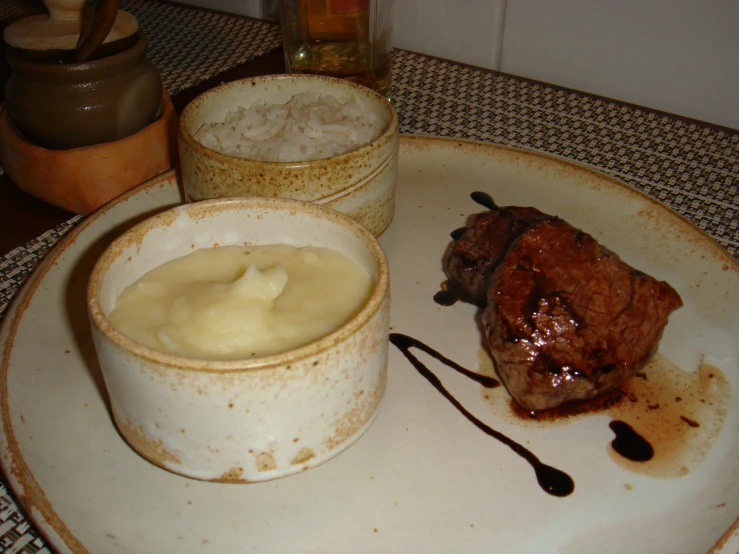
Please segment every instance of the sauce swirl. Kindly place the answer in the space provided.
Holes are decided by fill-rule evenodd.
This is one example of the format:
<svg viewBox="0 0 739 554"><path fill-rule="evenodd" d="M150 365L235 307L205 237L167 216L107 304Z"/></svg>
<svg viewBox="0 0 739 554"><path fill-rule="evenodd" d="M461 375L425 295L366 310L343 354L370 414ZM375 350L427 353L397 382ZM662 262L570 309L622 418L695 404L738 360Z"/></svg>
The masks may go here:
<svg viewBox="0 0 739 554"><path fill-rule="evenodd" d="M447 390L436 375L411 353L411 348L415 348L426 353L451 368L489 388L496 388L501 384L498 380L488 376L478 374L464 368L418 340L406 335L398 333L390 333L390 342L397 347L418 372L467 419L486 434L504 444L529 463L534 470L538 482L541 488L550 495L561 497L570 495L574 490L575 484L571 477L566 473L556 468L542 463L536 455L518 443L487 425L473 415L453 396Z"/></svg>
<svg viewBox="0 0 739 554"><path fill-rule="evenodd" d="M452 290L446 289L447 290L442 289L436 293L433 297L434 302L442 306L450 306L456 303L459 299L458 295Z"/></svg>
<svg viewBox="0 0 739 554"><path fill-rule="evenodd" d="M468 229L467 227L461 227L456 229L450 233L451 238L455 241L459 241L464 235Z"/></svg>
<svg viewBox="0 0 739 554"><path fill-rule="evenodd" d="M490 195L484 192L478 191L471 193L470 198L475 202L492 211L495 211L500 209L498 205L494 201Z"/></svg>

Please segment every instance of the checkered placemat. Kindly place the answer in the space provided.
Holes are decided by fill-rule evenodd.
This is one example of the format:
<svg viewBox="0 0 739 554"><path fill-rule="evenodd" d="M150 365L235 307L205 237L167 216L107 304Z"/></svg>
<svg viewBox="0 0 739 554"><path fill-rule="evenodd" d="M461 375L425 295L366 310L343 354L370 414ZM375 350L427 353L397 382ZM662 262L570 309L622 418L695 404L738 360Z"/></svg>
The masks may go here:
<svg viewBox="0 0 739 554"><path fill-rule="evenodd" d="M394 57L393 74L393 95L400 119L401 133L421 133L471 139L536 150L565 157L591 166L645 191L688 218L717 240L736 256L739 252L739 131L724 131L616 103L447 62L418 54L400 51Z"/></svg>
<svg viewBox="0 0 739 554"><path fill-rule="evenodd" d="M735 256L739 253L739 132L727 131L543 85L499 75L405 51L395 51L393 65L393 99L399 113L401 132L473 139L546 152L581 162L629 183L671 206L714 237ZM121 7L135 14L150 41L148 56L159 68L166 88L173 94L275 48L280 43L279 30L272 24L191 9L184 6L140 0L121 0ZM82 218L77 217L0 258L0 317L13 295L49 249ZM0 479L0 552L50 552L19 510L8 489ZM0 25L37 11L21 0L0 0Z"/></svg>

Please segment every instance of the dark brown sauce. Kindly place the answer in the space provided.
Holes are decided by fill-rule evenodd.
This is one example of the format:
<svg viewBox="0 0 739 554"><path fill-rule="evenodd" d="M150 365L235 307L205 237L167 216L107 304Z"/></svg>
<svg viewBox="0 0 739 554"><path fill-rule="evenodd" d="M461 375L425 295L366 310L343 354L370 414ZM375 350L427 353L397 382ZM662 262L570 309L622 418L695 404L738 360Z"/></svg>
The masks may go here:
<svg viewBox="0 0 739 554"><path fill-rule="evenodd" d="M433 300L438 304L444 306L450 306L456 303L459 299L458 295L454 291L448 290L440 290L434 295Z"/></svg>
<svg viewBox="0 0 739 554"><path fill-rule="evenodd" d="M451 238L455 241L457 241L461 239L464 235L468 229L467 227L461 227L457 229L456 229L450 233Z"/></svg>
<svg viewBox="0 0 739 554"><path fill-rule="evenodd" d="M418 340L403 334L396 333L392 333L390 340L397 347L405 354L405 350L402 347L418 349L459 373L479 383L484 387L488 389L498 388L501 384L500 381L493 377L471 371L444 356L440 353Z"/></svg>
<svg viewBox="0 0 739 554"><path fill-rule="evenodd" d="M619 390L600 398L561 406L553 410L531 413L519 407L502 387L500 391L483 390L482 394L489 408L495 415L508 423L537 428L564 425L577 418L600 414L609 416L614 420L625 422L646 439L654 450L653 458L647 463L634 461L624 457L609 445L608 450L614 462L630 471L651 476L674 478L686 475L704 459L723 425L731 395L731 386L721 370L711 365L701 362L696 371L685 371L658 353L640 373L630 380ZM496 375L488 353L481 349L478 357L481 374Z"/></svg>
<svg viewBox="0 0 739 554"><path fill-rule="evenodd" d="M696 372L685 372L658 353L644 371L639 372L619 390L599 398L564 405L551 410L535 413L524 410L510 398L504 388L494 391L485 391L483 395L495 414L509 421L513 419L531 426L561 423L574 417L605 412L613 418L609 426L616 436L611 442L610 454L618 464L640 473L663 477L679 477L685 475L705 458L713 441L722 428L730 396L730 385L720 369L701 362ZM434 297L436 304L449 306L465 298L446 282ZM505 210L497 205L490 195L480 190L469 195L474 202L492 211ZM473 418L442 388L433 383L468 419ZM463 227L452 231L451 236L454 241L460 240L468 229ZM490 366L487 374L495 375L490 358L485 354ZM579 231L575 240L582 241L586 235ZM412 363L411 354L396 344ZM534 294L534 298L542 298L543 294ZM481 360L481 372L486 372ZM718 383L710 383L716 376ZM643 274L637 270L633 270L635 274Z"/></svg>
<svg viewBox="0 0 739 554"><path fill-rule="evenodd" d="M680 418L686 423L690 426L695 428L700 427L699 423L685 416L681 415Z"/></svg>
<svg viewBox="0 0 739 554"><path fill-rule="evenodd" d="M549 410L534 412L526 410L509 397L505 398L507 411L519 421L524 421L543 424L566 424L567 420L586 415L592 414L605 413L614 405L623 402L628 402L627 394L622 391L615 391L593 399L579 401L575 403L568 403Z"/></svg>
<svg viewBox="0 0 739 554"><path fill-rule="evenodd" d="M615 436L611 444L615 452L627 459L636 462L646 462L650 460L654 457L654 450L650 443L639 434L628 424L619 420L614 420L609 423L610 429L614 432Z"/></svg>
<svg viewBox="0 0 739 554"><path fill-rule="evenodd" d="M441 282L441 290L434 295L433 300L438 304L444 306L451 306L461 299L461 297L456 288L447 281Z"/></svg>
<svg viewBox="0 0 739 554"><path fill-rule="evenodd" d="M496 211L500 209L489 194L479 191L471 193L470 197L471 197L473 201L492 211Z"/></svg>
<svg viewBox="0 0 739 554"><path fill-rule="evenodd" d="M432 372L410 352L410 348L416 348L428 354L449 367L481 383L488 388L496 388L501 384L495 379L472 372L462 367L442 355L423 343L409 336L397 333L390 333L390 342L397 347L418 372L463 415L480 430L507 446L531 465L535 472L537 480L541 488L549 494L560 497L570 495L574 490L574 482L570 476L560 470L542 463L533 453L518 443L483 423L468 411L446 389L436 375Z"/></svg>

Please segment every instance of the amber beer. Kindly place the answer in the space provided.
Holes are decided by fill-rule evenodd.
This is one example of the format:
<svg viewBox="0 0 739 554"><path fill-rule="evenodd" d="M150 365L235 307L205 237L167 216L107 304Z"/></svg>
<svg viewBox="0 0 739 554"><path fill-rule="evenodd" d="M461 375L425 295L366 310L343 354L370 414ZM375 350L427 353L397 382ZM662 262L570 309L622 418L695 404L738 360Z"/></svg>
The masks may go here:
<svg viewBox="0 0 739 554"><path fill-rule="evenodd" d="M393 0L281 0L281 21L287 70L292 73L307 73L327 75L347 79L371 88L388 98L390 90L390 62Z"/></svg>

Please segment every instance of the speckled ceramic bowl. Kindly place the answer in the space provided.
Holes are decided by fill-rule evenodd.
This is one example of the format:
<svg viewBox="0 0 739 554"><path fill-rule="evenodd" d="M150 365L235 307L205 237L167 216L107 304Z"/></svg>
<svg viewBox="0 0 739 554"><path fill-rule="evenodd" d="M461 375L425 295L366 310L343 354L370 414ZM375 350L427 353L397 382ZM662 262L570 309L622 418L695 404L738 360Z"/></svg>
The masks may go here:
<svg viewBox="0 0 739 554"><path fill-rule="evenodd" d="M213 200L183 205L157 215L127 231L107 248L93 269L88 288L88 306L94 342L109 396L112 414L123 437L143 457L167 470L198 479L226 482L257 482L290 475L320 464L346 449L363 434L375 417L385 390L389 316L389 274L385 255L373 236L350 218L321 206L288 199L245 198ZM198 249L216 245L273 243L325 246L343 252L365 268L375 283L370 298L357 315L336 331L307 345L280 354L240 361L206 361L169 355L143 346L117 332L106 319L120 293L150 269Z"/></svg>
<svg viewBox="0 0 739 554"><path fill-rule="evenodd" d="M183 186L188 201L222 197L245 196L288 197L323 204L348 215L368 228L375 236L379 236L391 222L395 208L395 187L398 159L398 114L387 100L372 90L344 80L314 75L271 75L232 82L210 90L193 100L180 115L179 144ZM194 139L193 135L206 123L223 122L227 113L241 106L248 108L257 98L272 103L285 103L295 95L309 91L330 94L344 102L354 98L364 107L378 114L387 124L379 139L358 150L323 160L284 163L247 160L233 157L207 148Z"/></svg>

